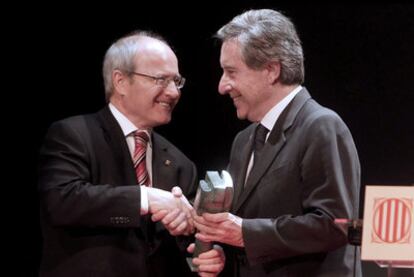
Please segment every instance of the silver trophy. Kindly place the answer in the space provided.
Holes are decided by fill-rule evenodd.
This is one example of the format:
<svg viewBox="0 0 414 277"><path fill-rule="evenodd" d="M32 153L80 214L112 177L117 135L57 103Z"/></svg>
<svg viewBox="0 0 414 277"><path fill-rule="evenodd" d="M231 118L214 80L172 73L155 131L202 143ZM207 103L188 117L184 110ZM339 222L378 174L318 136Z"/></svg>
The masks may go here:
<svg viewBox="0 0 414 277"><path fill-rule="evenodd" d="M205 180L200 180L194 204L194 209L196 210L197 214L201 216L204 212L211 213L220 213L229 211L232 203L234 191L232 178L228 172L223 170L220 175L217 171L207 171L206 173ZM214 245L210 242L203 242L196 239L194 252L193 254L193 258L198 257L202 253L211 250ZM192 271L196 272L198 269L192 262L192 258L187 258L187 261Z"/></svg>

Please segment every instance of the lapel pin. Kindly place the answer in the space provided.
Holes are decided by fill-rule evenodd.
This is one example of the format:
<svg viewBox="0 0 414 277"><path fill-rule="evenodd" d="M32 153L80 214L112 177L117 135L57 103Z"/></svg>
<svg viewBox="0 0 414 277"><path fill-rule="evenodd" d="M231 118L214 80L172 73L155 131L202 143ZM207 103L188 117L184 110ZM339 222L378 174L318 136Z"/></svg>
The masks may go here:
<svg viewBox="0 0 414 277"><path fill-rule="evenodd" d="M166 159L164 163L167 167L168 166L171 164L171 161L167 159L167 161Z"/></svg>

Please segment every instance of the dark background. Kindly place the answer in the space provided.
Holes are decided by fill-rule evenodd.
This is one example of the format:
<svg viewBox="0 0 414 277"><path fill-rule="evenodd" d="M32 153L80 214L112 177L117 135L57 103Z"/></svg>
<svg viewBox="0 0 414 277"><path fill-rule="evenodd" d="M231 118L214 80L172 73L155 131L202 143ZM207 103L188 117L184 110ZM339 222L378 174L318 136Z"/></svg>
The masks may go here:
<svg viewBox="0 0 414 277"><path fill-rule="evenodd" d="M14 88L18 92L17 97L26 99L23 105L26 125L31 137L30 142L24 144L26 160L35 166L39 148L48 126L55 120L78 114L95 112L105 104L101 68L104 53L113 41L135 29L150 29L164 35L172 45L179 59L181 72L187 79L180 102L175 109L172 123L156 129L186 153L198 166L200 178L204 177L205 170L220 170L226 167L232 140L236 133L249 123L238 120L231 99L218 95L217 87L221 72L219 65L219 47L211 37L218 28L246 9L267 7L281 10L295 23L303 44L305 59L305 85L315 99L320 103L336 111L347 124L353 135L359 154L362 170L362 185L375 184L385 185L414 184L414 136L413 111L414 98L412 84L414 73L414 4L356 4L284 4L277 1L223 1L182 5L156 3L146 6L121 3L97 10L80 5L66 4L44 7L36 7L38 11L27 18L23 47L30 61L21 65L35 74L33 80L21 77ZM24 218L24 226L17 234L16 246L20 249L19 259L23 264L24 276L35 276L41 253L41 236L38 219L38 202L36 188L36 166L23 176L24 192L18 199L26 204L17 217ZM371 263L364 263L365 276L385 276L385 270L381 270Z"/></svg>

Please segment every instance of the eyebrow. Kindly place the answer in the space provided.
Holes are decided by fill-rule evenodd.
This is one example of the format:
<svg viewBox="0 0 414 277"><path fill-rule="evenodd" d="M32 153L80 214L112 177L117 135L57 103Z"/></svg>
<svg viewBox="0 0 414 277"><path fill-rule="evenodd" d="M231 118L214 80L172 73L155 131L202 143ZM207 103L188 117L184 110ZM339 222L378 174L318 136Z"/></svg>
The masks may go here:
<svg viewBox="0 0 414 277"><path fill-rule="evenodd" d="M238 69L236 67L232 66L223 66L222 69L225 70L230 70L235 71Z"/></svg>

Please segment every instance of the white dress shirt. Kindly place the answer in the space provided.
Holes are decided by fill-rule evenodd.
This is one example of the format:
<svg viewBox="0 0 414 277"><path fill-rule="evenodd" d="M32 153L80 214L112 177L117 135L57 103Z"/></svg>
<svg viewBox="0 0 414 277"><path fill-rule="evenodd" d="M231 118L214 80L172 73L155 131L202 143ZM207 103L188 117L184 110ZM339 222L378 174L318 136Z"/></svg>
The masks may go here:
<svg viewBox="0 0 414 277"><path fill-rule="evenodd" d="M109 108L111 112L120 126L126 139L129 151L130 151L131 159L133 159L135 149L135 145L134 132L140 130L123 114L111 103L109 103ZM151 138L150 131L144 130L148 132L149 140L147 147L146 154L146 166L149 176L152 185L152 142ZM141 214L147 214L149 208L147 187L142 185L140 190L141 196Z"/></svg>

